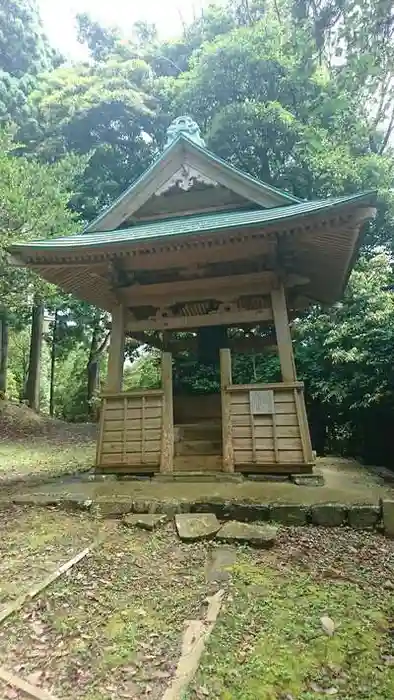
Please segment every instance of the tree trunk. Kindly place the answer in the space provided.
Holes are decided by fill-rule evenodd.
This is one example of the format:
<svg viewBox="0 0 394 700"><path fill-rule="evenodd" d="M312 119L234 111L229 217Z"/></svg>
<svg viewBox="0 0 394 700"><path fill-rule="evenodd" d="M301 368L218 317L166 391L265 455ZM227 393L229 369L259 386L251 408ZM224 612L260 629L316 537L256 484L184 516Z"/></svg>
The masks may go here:
<svg viewBox="0 0 394 700"><path fill-rule="evenodd" d="M0 314L0 392L6 394L7 388L7 378L8 356L8 341L9 329L7 315L6 311L3 310Z"/></svg>
<svg viewBox="0 0 394 700"><path fill-rule="evenodd" d="M51 355L50 382L49 412L52 417L54 414L54 401L55 379L56 352L57 346L57 330L58 312L56 309L54 317L52 334Z"/></svg>
<svg viewBox="0 0 394 700"><path fill-rule="evenodd" d="M26 398L28 406L38 413L40 409L40 377L41 353L43 333L44 315L44 306L39 303L35 303L33 307L32 315L31 334L28 375L26 389Z"/></svg>
<svg viewBox="0 0 394 700"><path fill-rule="evenodd" d="M107 346L108 346L110 334L107 332L104 338L99 345L100 327L96 326L93 330L87 367L87 411L88 415L91 420L97 420L98 417L97 408L94 404L93 400L95 395L99 388L100 376L100 363L101 357Z"/></svg>
<svg viewBox="0 0 394 700"><path fill-rule="evenodd" d="M98 363L97 352L98 332L98 328L93 329L88 362L87 367L87 408L89 417L92 417L93 410L92 401L98 385Z"/></svg>

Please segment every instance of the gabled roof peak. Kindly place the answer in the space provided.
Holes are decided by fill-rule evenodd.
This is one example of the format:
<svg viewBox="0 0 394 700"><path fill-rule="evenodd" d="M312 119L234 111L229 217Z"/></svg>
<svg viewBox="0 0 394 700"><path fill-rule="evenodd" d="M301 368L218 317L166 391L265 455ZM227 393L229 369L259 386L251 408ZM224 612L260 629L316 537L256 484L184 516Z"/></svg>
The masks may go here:
<svg viewBox="0 0 394 700"><path fill-rule="evenodd" d="M205 147L205 142L201 136L198 124L188 115L180 116L173 120L167 130L167 138L165 148L169 146L181 135L187 136L192 142L202 147Z"/></svg>

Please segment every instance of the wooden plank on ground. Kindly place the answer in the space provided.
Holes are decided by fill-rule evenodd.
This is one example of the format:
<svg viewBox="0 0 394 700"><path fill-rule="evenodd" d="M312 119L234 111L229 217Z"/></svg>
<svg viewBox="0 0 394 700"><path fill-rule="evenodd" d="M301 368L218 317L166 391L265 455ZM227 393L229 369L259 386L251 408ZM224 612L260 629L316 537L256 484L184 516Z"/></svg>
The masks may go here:
<svg viewBox="0 0 394 700"><path fill-rule="evenodd" d="M27 591L13 601L6 605L0 612L0 624L6 620L11 615L21 609L24 604L34 598L47 588L52 583L64 573L70 569L90 553L99 544L100 540L98 539L89 546L61 566L50 574L41 582L33 586Z"/></svg>
<svg viewBox="0 0 394 700"><path fill-rule="evenodd" d="M47 691L41 688L31 684L21 678L1 667L0 668L0 679L4 681L8 685L21 691L30 698L34 700L58 700L55 696L51 694Z"/></svg>
<svg viewBox="0 0 394 700"><path fill-rule="evenodd" d="M191 620L183 636L181 656L177 665L174 678L162 697L162 700L180 700L184 697L186 688L193 678L198 668L201 657L208 639L213 629L219 613L224 593L223 589L219 591L211 597L206 614L205 620Z"/></svg>

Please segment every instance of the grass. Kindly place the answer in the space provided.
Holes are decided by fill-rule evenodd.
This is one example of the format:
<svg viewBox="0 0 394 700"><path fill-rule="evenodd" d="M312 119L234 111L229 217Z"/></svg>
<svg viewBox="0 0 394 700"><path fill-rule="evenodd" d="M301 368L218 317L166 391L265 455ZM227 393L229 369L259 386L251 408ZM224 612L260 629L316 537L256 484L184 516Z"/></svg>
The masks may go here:
<svg viewBox="0 0 394 700"><path fill-rule="evenodd" d="M3 490L10 488L19 481L35 482L88 469L94 465L96 427L89 424L68 424L45 415L40 415L23 405L0 400L0 484Z"/></svg>
<svg viewBox="0 0 394 700"><path fill-rule="evenodd" d="M94 464L95 447L93 443L73 444L65 443L61 445L42 439L37 438L29 441L29 444L17 442L6 442L0 443L0 483L30 477L46 479L88 469Z"/></svg>
<svg viewBox="0 0 394 700"><path fill-rule="evenodd" d="M188 695L189 699L201 697L201 687L208 698L226 700L276 700L280 699L317 700L331 695L348 700L391 700L394 695L394 676L392 667L385 660L393 651L389 634L394 609L390 608L389 595L376 595L376 591L364 590L349 582L316 581L312 575L298 570L277 570L271 566L262 568L250 556L244 553L234 571L231 600L213 633L196 680ZM326 635L319 620L328 614L337 626L332 638Z"/></svg>

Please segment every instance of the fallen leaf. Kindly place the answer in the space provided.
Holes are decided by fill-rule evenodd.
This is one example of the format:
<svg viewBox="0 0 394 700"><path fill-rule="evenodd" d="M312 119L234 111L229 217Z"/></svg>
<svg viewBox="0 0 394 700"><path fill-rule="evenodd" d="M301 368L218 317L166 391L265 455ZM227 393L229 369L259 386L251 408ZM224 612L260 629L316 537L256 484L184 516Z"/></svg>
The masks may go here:
<svg viewBox="0 0 394 700"><path fill-rule="evenodd" d="M37 671L28 675L26 679L29 683L33 685L37 685L40 681L42 677L43 673L42 671Z"/></svg>
<svg viewBox="0 0 394 700"><path fill-rule="evenodd" d="M163 671L159 670L156 670L152 675L153 678L158 679L166 679L170 677L172 675L168 672Z"/></svg>
<svg viewBox="0 0 394 700"><path fill-rule="evenodd" d="M35 621L31 623L31 627L35 635L36 634L37 636L41 636L44 634L45 630L45 628L43 624L38 621Z"/></svg>
<svg viewBox="0 0 394 700"><path fill-rule="evenodd" d="M394 665L394 656L392 655L382 655L382 660L387 664L391 666L392 665Z"/></svg>
<svg viewBox="0 0 394 700"><path fill-rule="evenodd" d="M333 636L335 629L335 624L333 620L331 618L327 616L323 616L320 620L322 627L323 631L329 636Z"/></svg>
<svg viewBox="0 0 394 700"><path fill-rule="evenodd" d="M326 689L325 688L324 693L327 695L332 696L337 694L338 692L337 688L333 687L331 687Z"/></svg>

